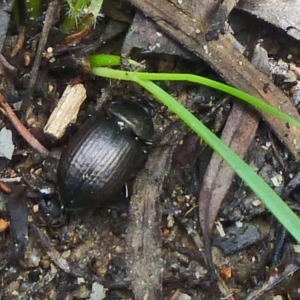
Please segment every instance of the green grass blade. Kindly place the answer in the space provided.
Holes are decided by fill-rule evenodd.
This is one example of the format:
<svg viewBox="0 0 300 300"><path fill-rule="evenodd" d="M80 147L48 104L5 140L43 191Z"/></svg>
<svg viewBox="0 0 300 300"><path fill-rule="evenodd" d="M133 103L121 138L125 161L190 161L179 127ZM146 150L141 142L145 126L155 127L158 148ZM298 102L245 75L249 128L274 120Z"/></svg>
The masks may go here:
<svg viewBox="0 0 300 300"><path fill-rule="evenodd" d="M299 243L300 241L300 220L297 216L273 190L263 179L259 176L238 156L191 113L174 98L151 81L149 80L162 80L189 81L205 85L225 92L239 98L256 107L262 110L273 114L290 123L300 128L300 123L276 109L256 98L248 94L229 86L203 77L187 74L159 74L151 73L131 72L115 70L108 68L99 67L97 68L92 68L92 73L95 75L122 80L128 80L136 82L142 86L155 96L181 119L200 137L229 164L240 177L263 202L271 212Z"/></svg>
<svg viewBox="0 0 300 300"><path fill-rule="evenodd" d="M195 83L199 84L216 89L231 95L238 98L264 112L269 113L279 118L300 129L300 124L298 121L277 109L257 98L237 89L222 83L203 77L195 75L189 74L180 74L158 73L134 72L130 72L119 70L115 70L107 68L102 67L94 68L92 66L92 73L95 75L112 78L124 80L128 80L128 76L134 76L139 79L144 80L159 81L163 80L176 81L186 81Z"/></svg>
<svg viewBox="0 0 300 300"><path fill-rule="evenodd" d="M263 202L270 211L295 239L300 243L300 220L297 216L263 179L259 176L237 155L191 113L175 99L151 81L146 81L136 78L134 81L138 83L155 96L174 113L181 119L201 138L216 152L220 155L247 184L251 189Z"/></svg>
<svg viewBox="0 0 300 300"><path fill-rule="evenodd" d="M108 55L91 55L88 59L90 63L93 68L100 67L104 65L107 66L119 66L121 63L121 58L118 56L112 55Z"/></svg>

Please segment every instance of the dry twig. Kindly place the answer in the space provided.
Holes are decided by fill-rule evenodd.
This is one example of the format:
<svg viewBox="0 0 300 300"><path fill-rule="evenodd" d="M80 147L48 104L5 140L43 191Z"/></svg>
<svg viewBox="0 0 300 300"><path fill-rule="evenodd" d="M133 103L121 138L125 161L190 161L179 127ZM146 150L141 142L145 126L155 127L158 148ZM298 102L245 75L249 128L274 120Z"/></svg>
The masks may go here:
<svg viewBox="0 0 300 300"><path fill-rule="evenodd" d="M10 120L16 129L20 134L32 147L44 157L46 157L49 155L49 151L36 139L20 121L10 106L6 101L3 95L0 92L0 105L4 110Z"/></svg>

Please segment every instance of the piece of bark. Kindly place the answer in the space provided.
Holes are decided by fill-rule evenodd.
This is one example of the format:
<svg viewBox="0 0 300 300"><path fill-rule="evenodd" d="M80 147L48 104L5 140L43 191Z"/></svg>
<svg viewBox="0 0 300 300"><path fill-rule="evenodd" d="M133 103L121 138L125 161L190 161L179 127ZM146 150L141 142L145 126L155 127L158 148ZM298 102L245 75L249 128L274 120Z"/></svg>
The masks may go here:
<svg viewBox="0 0 300 300"><path fill-rule="evenodd" d="M9 0L5 1L1 1L0 4L0 53L2 52L4 41L5 40L8 27L10 19L11 19L10 12L11 11L14 4L14 0Z"/></svg>
<svg viewBox="0 0 300 300"><path fill-rule="evenodd" d="M9 217L10 225L10 233L12 242L10 255L9 262L14 265L17 265L22 258L23 258L28 240L28 216L27 201L25 195L23 186L15 186L13 191L10 195L5 197L7 201L7 209Z"/></svg>
<svg viewBox="0 0 300 300"><path fill-rule="evenodd" d="M214 152L205 172L198 200L199 202L199 218L202 231L207 259L207 262L210 267L212 274L214 273L214 268L212 260L210 238L210 233L220 208L221 204L225 198L232 184L234 176L234 171L218 154ZM236 102L234 105L227 120L221 136L222 141L228 145L233 151L243 159L255 135L259 122L258 114L251 110L243 103ZM265 50L258 44L255 48L252 59L252 62L257 69L269 76L270 71L266 65L266 59L268 61Z"/></svg>
<svg viewBox="0 0 300 300"><path fill-rule="evenodd" d="M239 0L224 0L224 1L220 6L210 21L210 24L207 32L205 36L207 41L218 39L219 34L225 32L225 23L227 20L230 13L234 7L235 7Z"/></svg>
<svg viewBox="0 0 300 300"><path fill-rule="evenodd" d="M82 104L86 98L86 90L83 84L78 84L74 85L68 85L65 90L55 109L53 111L49 118L47 123L44 129L44 133L48 135L55 140L60 139L64 134L66 129L70 123L74 123L77 117L77 115Z"/></svg>
<svg viewBox="0 0 300 300"><path fill-rule="evenodd" d="M206 42L205 35L200 33L201 22L199 22L193 17L201 10L202 4L207 1L203 1L194 0L185 2L184 9L167 0L131 0L131 3L136 6L147 16L152 17L163 31L172 37L183 45L189 50L204 60L224 78L227 83L232 85L243 91L261 99L272 106L276 107L287 114L299 121L299 114L287 96L273 84L271 80L260 72L236 49L231 41L234 38L220 35L217 41ZM299 160L300 148L299 135L300 137L300 130L294 126L289 126L283 121L267 113L261 113L263 117L296 159ZM267 85L268 87L267 91L264 90Z"/></svg>
<svg viewBox="0 0 300 300"><path fill-rule="evenodd" d="M213 239L213 245L221 249L225 256L232 255L236 253L240 252L248 248L252 245L259 242L261 238L260 232L258 230L255 225L249 224L244 224L243 228L238 228L235 224L226 229L226 236L221 236L218 234L215 235Z"/></svg>
<svg viewBox="0 0 300 300"><path fill-rule="evenodd" d="M138 48L144 53L161 53L180 56L188 59L193 60L198 59L197 57L185 49L179 44L167 36L160 32L158 27L151 19L147 18L138 11L135 16L131 25L130 29L127 34L122 47L122 53L125 57L130 55L130 51L134 48Z"/></svg>
<svg viewBox="0 0 300 300"><path fill-rule="evenodd" d="M189 1L177 0L167 0L167 2L161 1L159 6L158 2L154 3L151 0L146 2L152 2L155 7L159 8L163 8L163 12L165 11L170 19L167 20L172 22L170 23L178 26L176 18L174 20L175 15L172 15L174 9L183 13L188 12L191 14L184 17L191 17L191 22L198 26L198 30L202 33L206 33L209 26L214 15L218 10L221 4L225 0L205 0L195 1L187 0ZM168 1L168 7L170 4L173 9L169 11L165 10L164 6Z"/></svg>
<svg viewBox="0 0 300 300"><path fill-rule="evenodd" d="M218 154L214 153L213 154L205 173L199 197L199 205L200 219L202 230L210 232L212 228L222 202L231 186L234 175L234 171L229 166ZM259 118L257 114L251 110L243 103L238 102L234 104L222 133L221 137L222 141L228 145L234 152L243 159L255 135L259 122ZM252 61L255 67L267 75L270 73L270 69L267 68L265 60L267 60L266 51L258 44L255 49L252 59Z"/></svg>
<svg viewBox="0 0 300 300"><path fill-rule="evenodd" d="M178 137L181 133L176 128L168 133L163 139L160 147L154 150L150 155L144 169L140 172L136 178L130 203L130 212L129 223L126 238L126 253L127 273L131 280L131 285L136 299L142 299L153 300L162 299L162 273L164 264L161 251L161 220L160 195L165 175L170 169L173 150L178 141Z"/></svg>
<svg viewBox="0 0 300 300"><path fill-rule="evenodd" d="M277 0L254 0L248 1L242 0L238 3L237 8L247 12L252 15L269 23L285 31L289 35L298 40L300 40L300 21L299 17L300 13L300 4L298 0L287 1Z"/></svg>
<svg viewBox="0 0 300 300"><path fill-rule="evenodd" d="M230 187L234 176L234 171L222 159L218 154L214 153L206 170L203 181L201 190L199 196L199 204L200 218L203 230L211 230L219 210L220 206ZM257 126L258 128L259 119L254 111L249 110L247 106L242 103L237 102L234 105L228 118L221 137L222 141L226 144L241 157L243 158L256 132Z"/></svg>

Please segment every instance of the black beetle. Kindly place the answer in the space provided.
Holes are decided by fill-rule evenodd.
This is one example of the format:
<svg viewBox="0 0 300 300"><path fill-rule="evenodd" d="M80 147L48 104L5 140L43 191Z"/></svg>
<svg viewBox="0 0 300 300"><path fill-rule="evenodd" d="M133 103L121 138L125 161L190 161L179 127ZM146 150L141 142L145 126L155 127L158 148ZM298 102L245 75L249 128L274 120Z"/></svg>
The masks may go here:
<svg viewBox="0 0 300 300"><path fill-rule="evenodd" d="M96 207L101 206L102 202L114 199L117 194L120 193L124 185L130 178L133 172L137 169L144 147L145 142L149 142L154 132L152 117L147 110L141 105L135 102L120 100L116 100L107 103L104 109L105 113L91 118L87 121L70 142L67 147L63 152L59 162L57 175L59 192L61 200L66 210L73 210L82 209L86 207Z"/></svg>

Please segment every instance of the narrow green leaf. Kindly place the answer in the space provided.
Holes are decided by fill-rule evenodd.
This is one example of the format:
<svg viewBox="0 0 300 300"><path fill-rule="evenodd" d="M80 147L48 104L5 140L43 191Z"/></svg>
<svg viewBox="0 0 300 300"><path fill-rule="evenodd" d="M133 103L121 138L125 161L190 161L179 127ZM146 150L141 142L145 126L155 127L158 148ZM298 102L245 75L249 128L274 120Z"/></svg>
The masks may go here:
<svg viewBox="0 0 300 300"><path fill-rule="evenodd" d="M138 83L155 96L184 122L201 138L229 164L240 177L263 202L271 212L299 243L300 241L300 220L297 216L263 179L259 176L238 156L191 113L174 98L150 80L165 80L188 81L208 86L222 91L232 95L252 105L261 110L272 114L300 128L300 123L277 109L254 97L237 89L215 81L202 77L189 74L160 74L152 73L130 72L110 69L101 67L94 68L92 63L92 73L95 75L122 80L129 80Z"/></svg>
<svg viewBox="0 0 300 300"><path fill-rule="evenodd" d="M201 138L216 152L230 165L240 178L244 180L251 189L263 202L270 211L295 239L300 243L300 220L297 216L263 179L259 176L237 155L191 113L175 99L151 81L145 81L138 78L134 80L155 96L174 113L182 120Z"/></svg>
<svg viewBox="0 0 300 300"><path fill-rule="evenodd" d="M300 123L293 118L282 112L278 109L273 107L259 99L244 92L232 87L222 83L203 77L190 74L180 74L158 73L134 72L130 72L100 67L98 68L92 68L92 73L95 75L112 78L123 80L128 80L128 76L134 76L139 79L144 80L159 81L163 80L174 81L186 81L196 83L216 89L231 95L255 107L260 110L278 117L279 118L300 129Z"/></svg>

